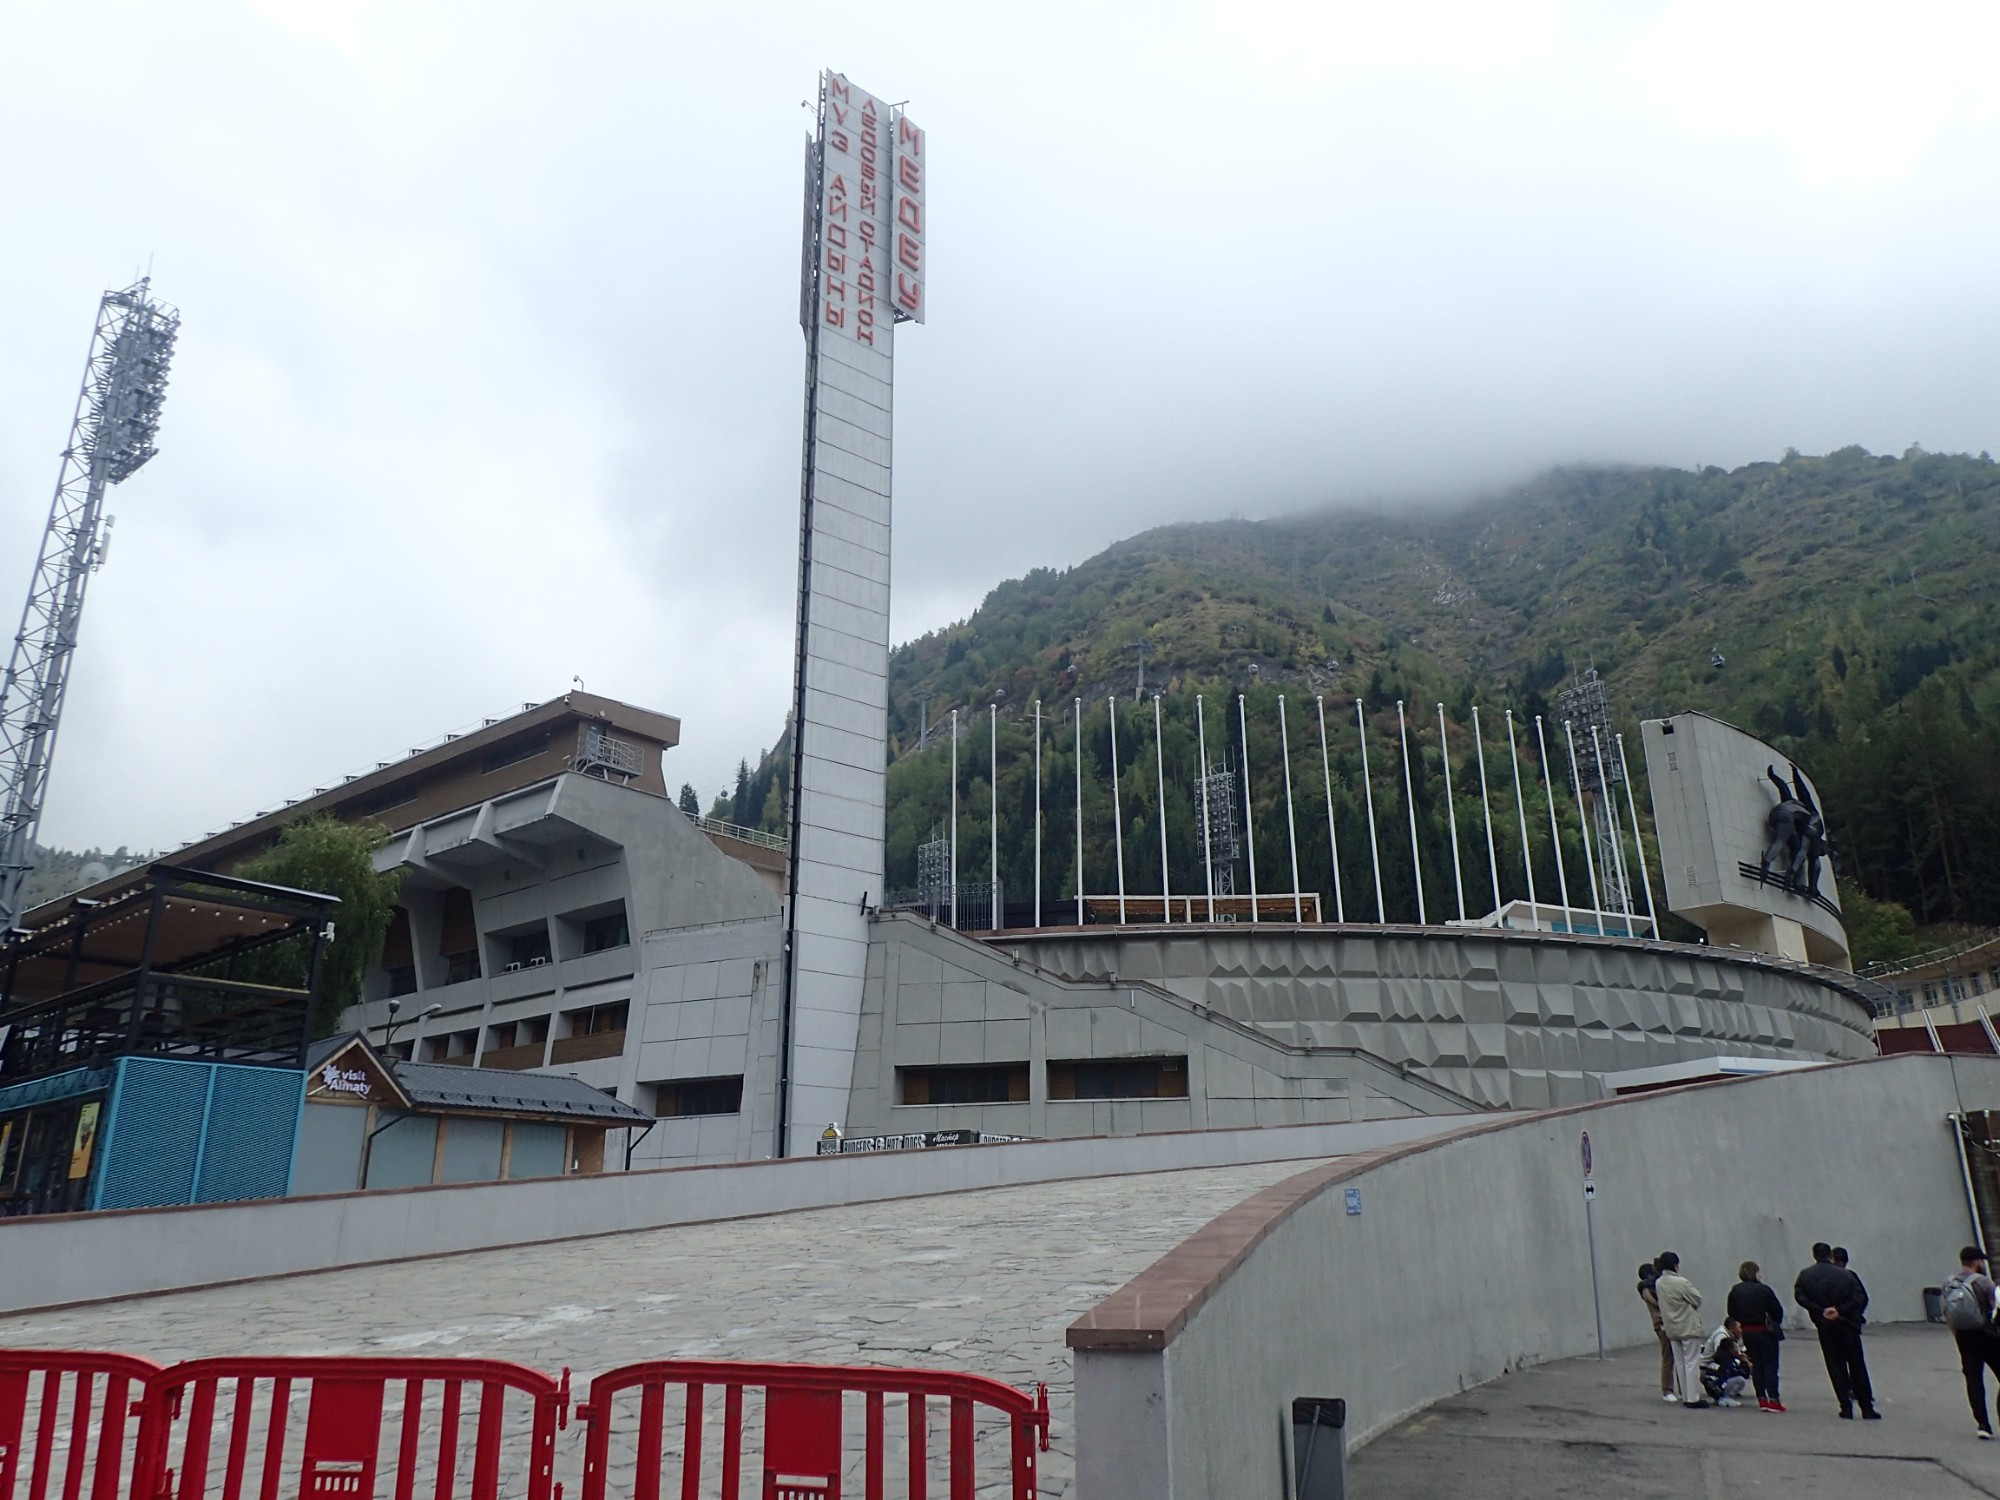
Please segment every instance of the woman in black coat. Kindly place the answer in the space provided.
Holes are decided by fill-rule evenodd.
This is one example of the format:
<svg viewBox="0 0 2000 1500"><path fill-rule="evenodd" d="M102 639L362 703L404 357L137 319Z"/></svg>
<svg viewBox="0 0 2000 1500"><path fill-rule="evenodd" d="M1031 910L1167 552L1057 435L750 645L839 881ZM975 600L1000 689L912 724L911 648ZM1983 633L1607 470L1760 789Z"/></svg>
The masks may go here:
<svg viewBox="0 0 2000 1500"><path fill-rule="evenodd" d="M1751 1364L1752 1379L1760 1410L1781 1413L1786 1410L1779 1397L1779 1349L1785 1312L1783 1303L1771 1289L1759 1281L1759 1265L1748 1260L1739 1267L1739 1281L1729 1292L1726 1305L1727 1318L1740 1326L1744 1350Z"/></svg>

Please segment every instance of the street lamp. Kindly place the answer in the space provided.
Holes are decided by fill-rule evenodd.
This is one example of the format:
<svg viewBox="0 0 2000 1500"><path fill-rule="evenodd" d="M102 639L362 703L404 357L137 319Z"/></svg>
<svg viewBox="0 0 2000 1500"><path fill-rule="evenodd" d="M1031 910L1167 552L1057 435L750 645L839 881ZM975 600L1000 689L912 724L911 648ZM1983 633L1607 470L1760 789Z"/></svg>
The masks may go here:
<svg viewBox="0 0 2000 1500"><path fill-rule="evenodd" d="M391 997L387 1005L389 1019L386 1025L382 1051L386 1054L393 1043L395 1033L399 1026L419 1023L440 1013L443 1009L442 1003L434 1003L414 1017L398 1020L398 1013L401 1008L401 999Z"/></svg>

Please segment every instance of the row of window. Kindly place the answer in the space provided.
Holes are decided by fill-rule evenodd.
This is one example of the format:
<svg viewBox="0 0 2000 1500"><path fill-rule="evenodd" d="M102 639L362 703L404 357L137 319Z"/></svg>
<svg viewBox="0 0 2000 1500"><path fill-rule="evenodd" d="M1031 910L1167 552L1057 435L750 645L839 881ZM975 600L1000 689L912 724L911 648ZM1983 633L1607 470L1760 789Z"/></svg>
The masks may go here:
<svg viewBox="0 0 2000 1500"><path fill-rule="evenodd" d="M555 960L549 924L544 919L504 933L488 934L489 962L499 973L511 973L546 966ZM576 920L576 927L575 954L582 956L630 946L629 922L622 906L613 911ZM451 945L440 954L445 964L444 984L454 984L482 977L481 953L476 939L458 923L447 923L446 942ZM398 911L401 932L393 931L384 952L388 995L401 996L415 992L418 987L417 970L410 949L406 917Z"/></svg>
<svg viewBox="0 0 2000 1500"><path fill-rule="evenodd" d="M428 1036L422 1039L422 1061L522 1068L543 1066L542 1052L550 1037L552 1020L557 1026L555 1047L548 1060L552 1065L622 1054L630 1002L620 1001L567 1010L554 1017L543 1015L488 1025L483 1048L479 1027Z"/></svg>
<svg viewBox="0 0 2000 1500"><path fill-rule="evenodd" d="M1052 1100L1100 1100L1188 1097L1187 1058L1163 1057L1050 1061L1046 1066L1047 1097ZM905 1105L946 1105L1024 1102L1029 1099L1029 1063L898 1068L898 1102Z"/></svg>

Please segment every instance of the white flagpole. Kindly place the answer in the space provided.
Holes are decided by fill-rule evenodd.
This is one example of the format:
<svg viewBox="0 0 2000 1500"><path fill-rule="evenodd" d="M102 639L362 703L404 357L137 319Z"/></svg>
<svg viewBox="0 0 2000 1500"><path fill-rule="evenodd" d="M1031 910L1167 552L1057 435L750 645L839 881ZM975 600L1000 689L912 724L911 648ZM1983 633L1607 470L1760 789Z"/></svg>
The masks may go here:
<svg viewBox="0 0 2000 1500"><path fill-rule="evenodd" d="M1294 915L1295 922L1303 923L1302 897L1298 869L1296 834L1294 816L1292 781L1289 758L1288 731L1284 695L1280 694L1278 700L1281 734L1281 755L1283 759Z"/></svg>
<svg viewBox="0 0 2000 1500"><path fill-rule="evenodd" d="M1081 787L1081 769L1083 744L1082 729L1081 698L1074 701L1074 719L1076 735L1075 770L1076 774L1075 829L1076 859L1076 883L1075 892L1077 925L1081 927L1085 922L1084 877Z"/></svg>
<svg viewBox="0 0 2000 1500"><path fill-rule="evenodd" d="M1239 730L1241 739L1245 814L1245 829L1252 916L1253 924L1260 920L1254 842L1254 821L1251 803L1251 788L1246 716L1244 695L1239 694Z"/></svg>
<svg viewBox="0 0 2000 1500"><path fill-rule="evenodd" d="M1447 801L1450 836L1451 836L1456 901L1459 921L1464 922L1466 915L1461 861L1449 763L1448 743L1443 703L1437 705L1439 715L1441 760Z"/></svg>
<svg viewBox="0 0 2000 1500"><path fill-rule="evenodd" d="M1042 903L1042 838L1043 834L1042 793L1042 700L1035 700L1034 705L1034 897L1035 905L1032 925L1037 928L1041 927Z"/></svg>
<svg viewBox="0 0 2000 1500"><path fill-rule="evenodd" d="M949 849L950 902L949 907L951 927L956 930L958 925L958 711L955 707L951 712L951 833Z"/></svg>
<svg viewBox="0 0 2000 1500"><path fill-rule="evenodd" d="M1472 710L1476 752L1480 777L1484 831L1488 848L1493 900L1493 910L1496 914L1502 905L1498 875L1497 852L1494 838L1486 769L1483 754L1483 741L1478 708L1475 704Z"/></svg>
<svg viewBox="0 0 2000 1500"><path fill-rule="evenodd" d="M1535 726L1541 757L1541 773L1547 798L1553 850L1559 880L1564 916L1564 930L1573 930L1573 909L1567 884L1565 864L1560 847L1559 830L1553 795L1553 781L1549 771L1544 724L1541 716L1535 716Z"/></svg>
<svg viewBox="0 0 2000 1500"><path fill-rule="evenodd" d="M999 931L1004 923L998 874L997 829L998 820L997 799L997 703L989 705L989 761L990 851L989 899L991 930Z"/></svg>
<svg viewBox="0 0 2000 1500"><path fill-rule="evenodd" d="M1539 929L1539 908L1536 895L1532 858L1525 815L1525 800L1520 776L1511 707L1505 713L1522 850L1531 914L1531 923Z"/></svg>
<svg viewBox="0 0 2000 1500"><path fill-rule="evenodd" d="M1621 732L1615 736L1621 767L1623 772L1629 811L1634 834L1634 840L1646 896L1647 912L1652 928L1652 936L1658 940L1660 933L1659 915L1654 903L1654 896L1639 822L1633 797L1632 785Z"/></svg>
<svg viewBox="0 0 2000 1500"><path fill-rule="evenodd" d="M1604 918L1602 901L1595 870L1594 852L1591 847L1594 841L1587 823L1585 810L1581 798L1580 776L1578 772L1571 721L1565 720L1564 727L1568 745L1568 756L1572 772L1573 794L1578 812L1581 837L1586 857L1587 874L1599 935L1604 933Z"/></svg>
<svg viewBox="0 0 2000 1500"><path fill-rule="evenodd" d="M1358 696L1356 701L1362 764L1363 780L1378 919L1378 923L1387 923L1382 887L1378 838L1372 800L1372 782L1369 771L1366 735L1365 702Z"/></svg>
<svg viewBox="0 0 2000 1500"><path fill-rule="evenodd" d="M1601 742L1598 726L1594 722L1590 727L1593 753L1600 795L1606 797L1606 805L1613 834L1614 870L1622 914L1627 918L1627 936L1635 936L1632 925L1631 895L1623 845L1622 819L1617 808L1617 799L1605 774Z"/></svg>
<svg viewBox="0 0 2000 1500"><path fill-rule="evenodd" d="M1208 775L1205 745L1205 723L1203 697L1197 694L1198 751L1200 762L1201 834L1201 855L1204 867L1207 901L1207 921L1212 924L1216 921L1213 860L1210 844L1212 826L1208 792Z"/></svg>
<svg viewBox="0 0 2000 1500"><path fill-rule="evenodd" d="M1337 922L1344 923L1344 904L1342 891L1334 807L1330 771L1330 762L1324 713L1324 698L1320 695L1316 700L1318 724L1322 748L1322 764L1325 792L1333 886Z"/></svg>
<svg viewBox="0 0 2000 1500"><path fill-rule="evenodd" d="M1422 886L1422 875L1417 826L1414 809L1413 790L1403 700L1397 700L1397 705L1402 764L1406 790L1406 807L1412 851L1419 925L1427 925L1427 913Z"/></svg>
<svg viewBox="0 0 2000 1500"><path fill-rule="evenodd" d="M1166 791L1164 777L1163 738L1160 695L1156 693L1153 698L1155 713L1156 745L1156 791L1160 832L1163 911L1163 922L1171 922L1169 861L1166 819Z"/></svg>
<svg viewBox="0 0 2000 1500"><path fill-rule="evenodd" d="M1116 718L1117 694L1112 694L1107 698L1110 732L1111 781L1114 816L1114 837L1117 865L1119 922L1122 926L1127 921L1125 874L1122 857L1122 818L1118 753L1116 743Z"/></svg>

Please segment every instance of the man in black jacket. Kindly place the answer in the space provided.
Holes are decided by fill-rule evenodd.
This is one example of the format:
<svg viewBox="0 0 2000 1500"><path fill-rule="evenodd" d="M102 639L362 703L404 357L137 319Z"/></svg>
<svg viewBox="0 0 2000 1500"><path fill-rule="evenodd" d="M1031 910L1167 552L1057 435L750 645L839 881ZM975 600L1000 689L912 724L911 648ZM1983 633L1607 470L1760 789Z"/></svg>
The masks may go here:
<svg viewBox="0 0 2000 1500"><path fill-rule="evenodd" d="M1812 1246L1814 1264L1801 1272L1795 1282L1794 1300L1806 1311L1816 1331L1842 1418L1851 1419L1858 1404L1864 1419L1879 1420L1863 1352L1862 1335L1868 1298L1865 1288L1855 1273L1832 1264L1832 1247L1822 1241Z"/></svg>

